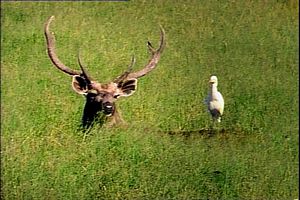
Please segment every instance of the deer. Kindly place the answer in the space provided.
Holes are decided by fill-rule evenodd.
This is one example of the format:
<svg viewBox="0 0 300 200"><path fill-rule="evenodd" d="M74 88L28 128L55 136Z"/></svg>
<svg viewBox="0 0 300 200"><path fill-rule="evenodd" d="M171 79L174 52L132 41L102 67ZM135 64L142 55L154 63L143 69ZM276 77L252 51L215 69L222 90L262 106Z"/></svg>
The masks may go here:
<svg viewBox="0 0 300 200"><path fill-rule="evenodd" d="M79 52L77 61L81 70L79 71L72 69L64 64L58 57L55 50L55 35L49 30L51 22L55 19L53 15L46 20L44 27L47 49L47 53L53 65L59 70L72 77L72 88L77 93L84 96L86 100L81 121L81 127L85 130L92 128L96 121L102 127L105 123L110 127L123 123L124 121L119 112L116 106L116 100L122 97L127 97L132 95L136 91L138 79L146 75L154 69L155 69L160 59L162 53L166 45L165 38L165 32L162 26L160 26L160 43L157 49L153 47L150 41L147 42L147 47L151 54L151 56L147 64L141 69L137 71L131 71L135 63L135 57L132 56L131 62L126 71L108 83L101 83L95 80L90 76L88 74L81 60Z"/></svg>

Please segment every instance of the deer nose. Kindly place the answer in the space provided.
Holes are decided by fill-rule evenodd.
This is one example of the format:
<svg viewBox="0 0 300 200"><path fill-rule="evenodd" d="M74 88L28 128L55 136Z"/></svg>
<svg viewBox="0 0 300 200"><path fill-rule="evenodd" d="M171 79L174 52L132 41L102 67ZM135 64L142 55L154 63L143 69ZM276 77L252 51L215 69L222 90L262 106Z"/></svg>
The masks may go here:
<svg viewBox="0 0 300 200"><path fill-rule="evenodd" d="M113 111L114 111L114 107L112 103L108 102L104 102L106 103L103 103L104 114L108 116L112 115Z"/></svg>

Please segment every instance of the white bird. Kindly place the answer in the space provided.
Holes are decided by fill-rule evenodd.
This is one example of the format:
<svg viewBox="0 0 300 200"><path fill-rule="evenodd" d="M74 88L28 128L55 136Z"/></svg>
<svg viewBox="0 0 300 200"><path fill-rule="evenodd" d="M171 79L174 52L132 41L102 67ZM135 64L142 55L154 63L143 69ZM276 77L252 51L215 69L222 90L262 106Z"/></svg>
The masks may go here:
<svg viewBox="0 0 300 200"><path fill-rule="evenodd" d="M217 90L218 80L216 76L211 76L209 82L209 91L208 96L205 101L205 102L212 117L214 121L222 122L221 121L221 117L223 113L224 109L224 100L222 94Z"/></svg>

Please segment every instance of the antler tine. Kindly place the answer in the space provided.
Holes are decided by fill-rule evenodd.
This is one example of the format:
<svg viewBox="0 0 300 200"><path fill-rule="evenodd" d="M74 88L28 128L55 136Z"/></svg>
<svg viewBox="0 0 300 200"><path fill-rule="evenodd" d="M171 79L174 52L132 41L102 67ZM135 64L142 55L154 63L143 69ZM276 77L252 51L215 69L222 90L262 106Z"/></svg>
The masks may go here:
<svg viewBox="0 0 300 200"><path fill-rule="evenodd" d="M150 41L148 41L147 43L148 49L152 52L150 53L154 54L156 50L155 50Z"/></svg>
<svg viewBox="0 0 300 200"><path fill-rule="evenodd" d="M84 65L83 65L81 60L80 51L78 51L78 63L81 69L82 73L81 73L83 76L88 82L89 85L91 83L91 79L84 68Z"/></svg>
<svg viewBox="0 0 300 200"><path fill-rule="evenodd" d="M123 81L123 80L127 78L127 77L130 73L131 72L136 60L134 56L132 56L131 62L127 70L122 74L116 78L113 82L115 83L119 83Z"/></svg>
<svg viewBox="0 0 300 200"><path fill-rule="evenodd" d="M139 78L145 75L151 71L155 68L160 58L160 56L164 49L165 45L165 32L162 26L160 26L160 30L161 34L160 39L160 44L158 48L159 49L154 49L154 48L149 40L147 44L149 50L151 51L152 55L151 59L149 60L148 64L146 64L144 68L136 72L131 73L126 77L131 78Z"/></svg>
<svg viewBox="0 0 300 200"><path fill-rule="evenodd" d="M53 21L54 17L55 16L51 16L46 22L44 27L44 31L47 43L47 52L53 64L60 70L70 75L80 75L80 72L73 70L68 67L61 62L56 54L55 49L55 38L54 36L49 30L50 23Z"/></svg>
<svg viewBox="0 0 300 200"><path fill-rule="evenodd" d="M153 55L156 51L158 52L160 52L160 54L163 50L165 43L164 39L165 41L164 35L165 37L165 32L162 26L160 25L161 36L160 41L160 45L158 49L156 50L154 48L152 45L152 44L149 40L147 43L148 48L151 52Z"/></svg>
<svg viewBox="0 0 300 200"><path fill-rule="evenodd" d="M160 42L161 40L160 45L157 51L161 53L162 53L162 52L164 49L166 43L165 42L165 32L161 24L160 27L161 35Z"/></svg>

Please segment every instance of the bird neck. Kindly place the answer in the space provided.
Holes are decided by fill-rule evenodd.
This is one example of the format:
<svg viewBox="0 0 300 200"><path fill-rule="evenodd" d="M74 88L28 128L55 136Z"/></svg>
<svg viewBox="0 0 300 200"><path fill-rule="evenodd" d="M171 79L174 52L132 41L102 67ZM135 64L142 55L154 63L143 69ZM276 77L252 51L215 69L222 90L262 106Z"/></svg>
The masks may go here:
<svg viewBox="0 0 300 200"><path fill-rule="evenodd" d="M212 98L215 99L217 98L217 94L218 90L217 89L217 85L216 84L212 84L211 87L211 92L210 90Z"/></svg>

